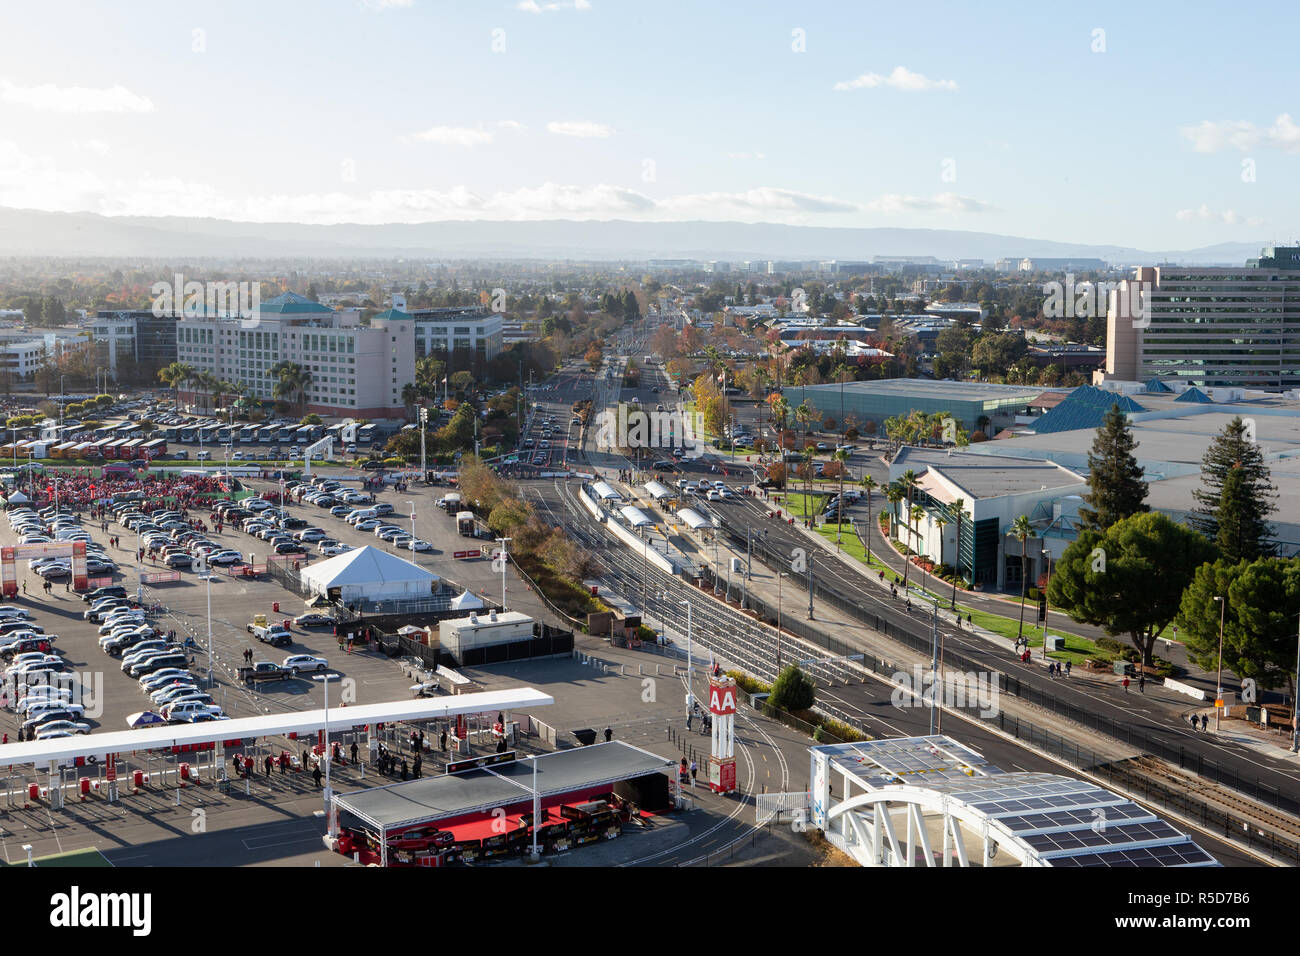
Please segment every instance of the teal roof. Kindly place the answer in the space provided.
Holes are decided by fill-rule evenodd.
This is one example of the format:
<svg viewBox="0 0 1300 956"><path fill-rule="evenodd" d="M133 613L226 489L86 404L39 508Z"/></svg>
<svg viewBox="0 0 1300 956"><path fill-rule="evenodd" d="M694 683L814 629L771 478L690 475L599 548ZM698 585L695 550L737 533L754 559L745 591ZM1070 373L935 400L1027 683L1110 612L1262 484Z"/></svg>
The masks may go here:
<svg viewBox="0 0 1300 956"><path fill-rule="evenodd" d="M1197 387L1190 387L1175 399L1174 402L1199 403L1211 403L1213 400Z"/></svg>
<svg viewBox="0 0 1300 956"><path fill-rule="evenodd" d="M372 319L393 320L403 320L412 318L411 314L390 308L389 310L375 315Z"/></svg>
<svg viewBox="0 0 1300 956"><path fill-rule="evenodd" d="M267 314L332 314L333 310L326 306L295 293L286 292L260 304L260 312Z"/></svg>
<svg viewBox="0 0 1300 956"><path fill-rule="evenodd" d="M1154 377L1145 383L1143 391L1147 393L1154 393L1158 394L1165 393L1172 393L1173 390L1159 379Z"/></svg>
<svg viewBox="0 0 1300 956"><path fill-rule="evenodd" d="M1103 423L1106 415L1112 406L1118 405L1121 411L1126 413L1141 412L1144 408L1127 396L1117 394L1091 386L1080 386L1072 391L1053 409L1034 421L1032 427L1036 434L1099 428Z"/></svg>

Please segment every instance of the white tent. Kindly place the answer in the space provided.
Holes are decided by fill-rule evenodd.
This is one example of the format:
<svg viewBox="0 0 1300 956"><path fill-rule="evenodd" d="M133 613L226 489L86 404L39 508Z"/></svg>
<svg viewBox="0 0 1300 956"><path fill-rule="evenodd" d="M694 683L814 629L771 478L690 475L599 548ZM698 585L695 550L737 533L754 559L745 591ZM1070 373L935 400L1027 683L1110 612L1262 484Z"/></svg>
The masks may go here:
<svg viewBox="0 0 1300 956"><path fill-rule="evenodd" d="M651 480L644 485L645 489L650 496L657 501L668 498L674 497L674 491L657 480Z"/></svg>
<svg viewBox="0 0 1300 956"><path fill-rule="evenodd" d="M370 601L425 597L430 595L437 576L411 562L371 546L362 546L300 571L302 584L314 593L337 598L345 603L358 600Z"/></svg>
<svg viewBox="0 0 1300 956"><path fill-rule="evenodd" d="M702 528L711 528L715 527L714 522L704 517L693 509L684 508L677 511L677 517L684 521L691 530L699 530Z"/></svg>
<svg viewBox="0 0 1300 956"><path fill-rule="evenodd" d="M19 490L16 490L8 496L8 503L12 505L29 503L31 499Z"/></svg>
<svg viewBox="0 0 1300 956"><path fill-rule="evenodd" d="M596 481L591 487L596 496L603 500L617 499L621 500L623 496L607 482L603 481Z"/></svg>
<svg viewBox="0 0 1300 956"><path fill-rule="evenodd" d="M478 597L468 590L452 599L449 603L450 608L454 610L461 610L480 609L485 607L484 602Z"/></svg>

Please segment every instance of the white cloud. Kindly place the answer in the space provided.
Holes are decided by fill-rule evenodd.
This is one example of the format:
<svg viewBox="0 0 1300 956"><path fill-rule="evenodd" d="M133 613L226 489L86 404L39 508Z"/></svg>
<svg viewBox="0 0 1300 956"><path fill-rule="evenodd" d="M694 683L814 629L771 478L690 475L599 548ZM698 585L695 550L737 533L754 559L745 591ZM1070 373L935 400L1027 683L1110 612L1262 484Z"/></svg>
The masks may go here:
<svg viewBox="0 0 1300 956"><path fill-rule="evenodd" d="M481 128L440 126L436 126L402 138L406 141L427 142L448 146L471 147L492 142L493 134Z"/></svg>
<svg viewBox="0 0 1300 956"><path fill-rule="evenodd" d="M598 123L586 121L553 121L547 123L547 129L550 133L580 138L606 138L613 135L614 131L611 127Z"/></svg>
<svg viewBox="0 0 1300 956"><path fill-rule="evenodd" d="M143 113L155 112L154 104L147 98L136 94L119 85L110 88L60 87L50 84L35 86L22 86L0 78L0 101L48 112L79 113L101 112L122 113L126 112Z"/></svg>
<svg viewBox="0 0 1300 956"><path fill-rule="evenodd" d="M887 76L874 73L864 73L851 80L838 82L832 88L837 91L846 91L865 88L875 88L886 86L905 92L921 92L937 90L954 91L958 88L956 82L951 80L933 80L922 74L911 71L900 65Z"/></svg>
<svg viewBox="0 0 1300 956"><path fill-rule="evenodd" d="M589 0L572 0L572 2L551 2L539 3L535 0L520 0L515 6L515 10L536 14L557 12L568 9L579 11L586 11L592 9Z"/></svg>
<svg viewBox="0 0 1300 956"><path fill-rule="evenodd" d="M1176 217L1179 221L1188 222L1212 222L1217 224L1236 225L1244 225L1252 227L1257 227L1265 224L1266 219L1243 216L1231 209L1220 212L1211 210L1205 203L1198 208L1181 210L1176 213Z"/></svg>
<svg viewBox="0 0 1300 956"><path fill-rule="evenodd" d="M926 212L938 212L950 214L986 212L994 208L991 204L973 198L951 193L941 193L928 197L922 197L886 194L868 202L864 207L868 211L888 214Z"/></svg>
<svg viewBox="0 0 1300 956"><path fill-rule="evenodd" d="M853 213L859 210L858 205L826 196L817 196L792 190L769 187L761 187L741 192L713 192L672 197L661 201L656 205L662 210L680 213L685 218L738 215L747 217L774 214L791 214Z"/></svg>
<svg viewBox="0 0 1300 956"><path fill-rule="evenodd" d="M1289 151L1300 151L1300 128L1286 112L1276 118L1271 126L1265 129L1247 120L1217 122L1205 120L1194 126L1182 127L1181 134L1191 142L1194 150L1198 152L1212 153L1230 149L1245 151L1259 147L1274 148Z"/></svg>
<svg viewBox="0 0 1300 956"><path fill-rule="evenodd" d="M503 120L495 122L495 125L503 129L514 131L523 131L527 129L525 124L512 120Z"/></svg>

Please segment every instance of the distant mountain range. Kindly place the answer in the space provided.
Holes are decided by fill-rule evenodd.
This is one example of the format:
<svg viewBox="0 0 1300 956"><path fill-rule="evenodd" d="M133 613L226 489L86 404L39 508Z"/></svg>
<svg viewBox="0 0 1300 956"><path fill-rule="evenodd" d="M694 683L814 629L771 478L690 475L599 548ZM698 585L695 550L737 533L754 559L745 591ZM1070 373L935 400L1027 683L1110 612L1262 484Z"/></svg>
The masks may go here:
<svg viewBox="0 0 1300 956"><path fill-rule="evenodd" d="M878 255L984 259L988 262L1005 257L1088 257L1123 265L1171 263L1241 265L1269 242L1227 243L1191 250L1146 250L1114 245L1092 245L955 230L880 228L838 228L708 221L674 222L592 221L443 221L418 224L350 225L315 225L291 223L252 223L180 217L109 217L88 213L58 213L0 207L0 256L40 256L186 258L364 257L369 258L638 260L675 258L735 261L751 259L864 261Z"/></svg>

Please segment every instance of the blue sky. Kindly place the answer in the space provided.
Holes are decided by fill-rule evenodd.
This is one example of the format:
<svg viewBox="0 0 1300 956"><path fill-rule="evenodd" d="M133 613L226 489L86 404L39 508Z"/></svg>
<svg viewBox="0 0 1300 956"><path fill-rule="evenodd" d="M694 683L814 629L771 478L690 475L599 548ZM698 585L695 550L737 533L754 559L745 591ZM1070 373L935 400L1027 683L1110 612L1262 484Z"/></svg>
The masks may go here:
<svg viewBox="0 0 1300 956"><path fill-rule="evenodd" d="M1249 18L1224 3L1094 3L1065 9L1039 3L632 2L628 0L511 0L469 3L444 0L137 0L120 4L48 1L5 6L6 55L0 66L0 206L111 214L207 216L251 221L412 222L446 219L715 219L818 225L948 228L1155 249L1191 248L1226 241L1293 239L1300 197L1300 106L1292 37L1299 18L1282 3L1256 3Z"/></svg>

